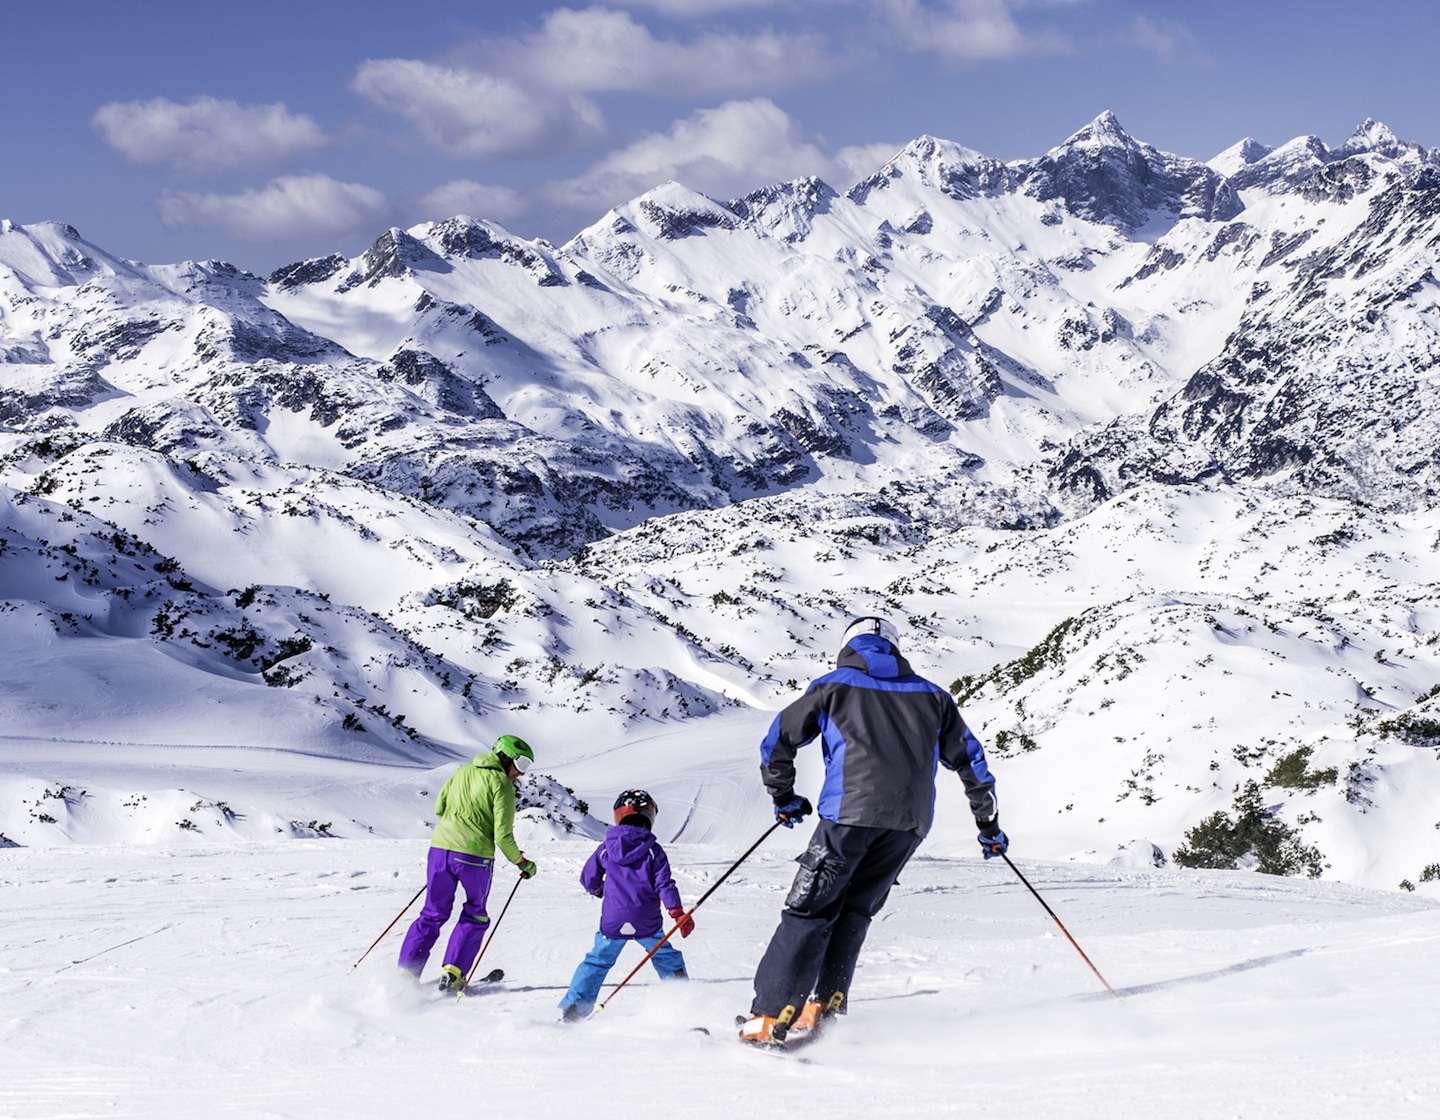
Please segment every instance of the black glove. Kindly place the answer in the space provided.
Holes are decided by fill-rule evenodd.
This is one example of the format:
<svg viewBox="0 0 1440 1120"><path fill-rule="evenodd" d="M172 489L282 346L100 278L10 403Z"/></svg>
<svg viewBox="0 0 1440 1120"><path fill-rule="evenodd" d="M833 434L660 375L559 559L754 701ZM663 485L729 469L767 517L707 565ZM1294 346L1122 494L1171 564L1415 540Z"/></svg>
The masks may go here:
<svg viewBox="0 0 1440 1120"><path fill-rule="evenodd" d="M997 819L981 826L982 830L977 837L985 859L989 860L1008 852L1008 838L999 827Z"/></svg>
<svg viewBox="0 0 1440 1120"><path fill-rule="evenodd" d="M801 822L805 816L813 812L813 807L807 798L792 795L789 800L783 802L777 801L775 805L775 812L776 820L788 828L793 828L795 824Z"/></svg>

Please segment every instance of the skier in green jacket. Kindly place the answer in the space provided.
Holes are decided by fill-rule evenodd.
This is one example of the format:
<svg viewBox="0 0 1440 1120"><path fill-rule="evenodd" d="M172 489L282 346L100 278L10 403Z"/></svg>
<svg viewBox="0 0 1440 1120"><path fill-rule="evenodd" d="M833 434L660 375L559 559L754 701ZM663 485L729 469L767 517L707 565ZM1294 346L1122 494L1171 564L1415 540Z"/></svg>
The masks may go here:
<svg viewBox="0 0 1440 1120"><path fill-rule="evenodd" d="M452 911L457 884L464 887L466 900L448 942L439 986L442 991L462 990L481 945L488 918L486 904L491 886L496 847L517 866L523 879L536 875L536 864L525 857L515 842L513 827L516 804L515 784L534 761L533 749L520 738L507 734L497 739L491 751L462 766L446 781L436 800L437 823L432 834L427 863L427 891L425 905L405 937L399 956L399 967L420 977L440 930Z"/></svg>

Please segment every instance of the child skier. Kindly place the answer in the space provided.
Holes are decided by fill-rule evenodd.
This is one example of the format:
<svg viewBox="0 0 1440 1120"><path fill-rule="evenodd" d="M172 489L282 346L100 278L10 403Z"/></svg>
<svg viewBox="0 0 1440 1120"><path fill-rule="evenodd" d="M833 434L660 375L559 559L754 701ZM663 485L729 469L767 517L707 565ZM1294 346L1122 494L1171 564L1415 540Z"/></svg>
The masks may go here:
<svg viewBox="0 0 1440 1120"><path fill-rule="evenodd" d="M651 830L659 807L645 790L625 790L614 803L614 823L579 875L581 883L590 894L603 898L600 925L592 947L578 967L560 1005L563 1021L574 1021L591 1013L610 968L614 965L627 940L634 940L649 952L661 939L662 920L659 907L664 906L672 919L682 922L679 932L685 938L695 929L693 918L686 916L666 855ZM668 941L650 959L662 980L687 979L683 954Z"/></svg>
<svg viewBox="0 0 1440 1120"><path fill-rule="evenodd" d="M399 967L420 977L439 932L452 910L457 884L464 887L466 900L448 942L439 986L441 991L461 991L479 950L489 918L486 909L497 846L519 869L522 878L531 878L538 869L518 848L513 833L516 800L515 783L534 760L532 747L513 735L498 737L490 752L476 756L472 762L459 768L444 784L434 804L438 820L432 835L427 864L427 893L424 908L409 929L400 950Z"/></svg>

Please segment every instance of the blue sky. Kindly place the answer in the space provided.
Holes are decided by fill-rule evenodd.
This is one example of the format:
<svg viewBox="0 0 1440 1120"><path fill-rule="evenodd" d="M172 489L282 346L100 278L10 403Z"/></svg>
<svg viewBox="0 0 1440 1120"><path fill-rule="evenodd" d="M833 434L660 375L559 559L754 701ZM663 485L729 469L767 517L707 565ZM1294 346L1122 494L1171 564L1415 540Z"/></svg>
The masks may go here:
<svg viewBox="0 0 1440 1120"><path fill-rule="evenodd" d="M1106 108L1139 140L1204 160L1247 135L1273 145L1310 132L1335 146L1366 116L1382 120L1403 138L1440 147L1440 5L1427 0L1212 0L1200 4L1102 0L616 0L592 6L517 2L264 0L117 4L95 0L16 0L0 25L0 218L68 221L103 249L150 262L219 256L263 273L299 257L361 248L386 227L466 212L560 243L619 203L670 177L721 198L802 174L819 174L841 190L915 136L929 132L1006 160L1042 154Z"/></svg>

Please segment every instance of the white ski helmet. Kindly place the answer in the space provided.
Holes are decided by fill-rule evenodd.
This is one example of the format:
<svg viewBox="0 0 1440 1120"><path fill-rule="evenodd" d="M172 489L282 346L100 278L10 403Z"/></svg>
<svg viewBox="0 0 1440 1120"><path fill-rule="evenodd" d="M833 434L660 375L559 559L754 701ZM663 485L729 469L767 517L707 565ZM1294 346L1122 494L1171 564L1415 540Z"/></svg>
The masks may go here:
<svg viewBox="0 0 1440 1120"><path fill-rule="evenodd" d="M895 626L887 619L877 616L862 616L851 621L844 632L842 640L842 648L850 643L851 639L860 634L875 634L886 640L898 651L899 647L899 634Z"/></svg>

